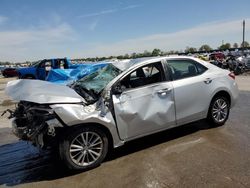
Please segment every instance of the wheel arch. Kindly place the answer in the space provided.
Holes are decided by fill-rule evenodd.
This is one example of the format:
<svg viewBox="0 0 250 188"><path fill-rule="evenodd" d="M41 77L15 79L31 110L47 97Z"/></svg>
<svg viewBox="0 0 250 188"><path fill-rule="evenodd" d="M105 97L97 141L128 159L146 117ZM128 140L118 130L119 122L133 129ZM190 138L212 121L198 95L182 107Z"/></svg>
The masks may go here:
<svg viewBox="0 0 250 188"><path fill-rule="evenodd" d="M213 96L211 102L210 100L210 105L211 103L216 97L221 96L222 96L228 99L229 103L230 106L231 104L231 96L229 92L225 90L219 90L221 91L217 91Z"/></svg>
<svg viewBox="0 0 250 188"><path fill-rule="evenodd" d="M219 90L213 93L215 94L211 95L213 96L208 104L208 106L207 110L205 114L206 114L206 118L208 116L210 107L212 102L215 98L219 96L223 96L227 98L229 102L229 106L231 106L231 97L230 93L226 90L222 89L223 90Z"/></svg>
<svg viewBox="0 0 250 188"><path fill-rule="evenodd" d="M83 171L87 170L92 169L100 165L105 158L107 154L110 150L113 142L111 138L110 137L110 133L106 130L104 126L94 123L86 123L82 124L73 125L70 127L65 127L63 131L59 136L59 154L61 159L69 169L74 170L83 170ZM91 131L99 136L99 139L102 139L102 144L101 148L102 150L101 151L99 147L98 153L96 158L92 158L92 160L87 159L88 164L87 165L82 163L81 164L77 163L80 161L74 161L79 159L80 158L73 160L70 149L74 141L78 137L84 132L82 131ZM77 141L82 145L82 151L79 151L77 155L81 152L81 157L84 155L83 150L84 150L86 156L86 152L89 152L89 140L88 139L87 146L85 141L81 142ZM85 143L83 147L83 142Z"/></svg>
<svg viewBox="0 0 250 188"><path fill-rule="evenodd" d="M108 139L109 146L109 150L110 149L115 147L114 142L115 144L115 141L110 130L105 126L99 123L95 123L91 122L89 123L85 123L73 125L65 128L69 130L72 129L74 129L85 126L91 126L96 127L104 132ZM68 132L67 130L66 132Z"/></svg>
<svg viewBox="0 0 250 188"><path fill-rule="evenodd" d="M231 102L231 96L229 92L224 90L219 90L221 91L217 91L212 98L210 102L208 110L206 119L210 122L211 122L213 126L220 126L224 125L228 118L230 110ZM222 121L216 120L211 116L213 116L212 114L212 110L214 103L215 100L219 99L219 97L223 97L223 98L227 99L229 107L227 111L226 117L222 117L224 118Z"/></svg>

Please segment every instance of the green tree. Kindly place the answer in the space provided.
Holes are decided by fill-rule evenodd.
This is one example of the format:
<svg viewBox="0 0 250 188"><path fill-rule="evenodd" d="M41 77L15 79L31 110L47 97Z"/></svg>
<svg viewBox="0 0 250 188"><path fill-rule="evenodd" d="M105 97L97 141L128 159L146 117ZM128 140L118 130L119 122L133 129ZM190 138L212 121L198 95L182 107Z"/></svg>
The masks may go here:
<svg viewBox="0 0 250 188"><path fill-rule="evenodd" d="M233 46L233 48L238 48L239 47L237 43L234 43Z"/></svg>
<svg viewBox="0 0 250 188"><path fill-rule="evenodd" d="M207 44L202 45L199 49L199 51L211 51L213 49Z"/></svg>
<svg viewBox="0 0 250 188"><path fill-rule="evenodd" d="M174 50L171 50L166 53L169 55L176 54Z"/></svg>
<svg viewBox="0 0 250 188"><path fill-rule="evenodd" d="M135 52L131 54L131 58L133 59L137 57L137 54Z"/></svg>
<svg viewBox="0 0 250 188"><path fill-rule="evenodd" d="M143 52L143 56L145 57L149 57L152 56L152 53L146 50Z"/></svg>
<svg viewBox="0 0 250 188"><path fill-rule="evenodd" d="M249 43L246 41L244 41L244 47L250 47ZM241 44L241 47L243 47L243 41Z"/></svg>
<svg viewBox="0 0 250 188"><path fill-rule="evenodd" d="M124 57L124 59L129 59L129 54L125 54Z"/></svg>
<svg viewBox="0 0 250 188"><path fill-rule="evenodd" d="M152 56L159 56L161 54L161 50L159 49L154 49L152 52Z"/></svg>
<svg viewBox="0 0 250 188"><path fill-rule="evenodd" d="M225 50L231 48L231 44L230 43L227 43L223 44L217 49L221 50Z"/></svg>
<svg viewBox="0 0 250 188"><path fill-rule="evenodd" d="M119 55L118 57L117 55L117 59L124 59L124 56L123 55Z"/></svg>
<svg viewBox="0 0 250 188"><path fill-rule="evenodd" d="M193 47L186 47L185 52L186 53L192 53L197 52L197 49Z"/></svg>

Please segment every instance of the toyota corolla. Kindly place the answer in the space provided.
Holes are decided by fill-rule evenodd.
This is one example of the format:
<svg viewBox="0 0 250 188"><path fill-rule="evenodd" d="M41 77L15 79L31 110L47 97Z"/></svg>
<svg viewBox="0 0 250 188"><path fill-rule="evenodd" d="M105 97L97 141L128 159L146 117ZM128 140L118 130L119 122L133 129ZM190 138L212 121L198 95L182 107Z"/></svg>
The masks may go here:
<svg viewBox="0 0 250 188"><path fill-rule="evenodd" d="M76 170L86 170L98 166L104 159L109 149L118 147L131 140L178 126L202 119L207 119L211 125L218 126L222 125L227 121L230 110L234 105L238 95L238 90L234 74L226 70L221 69L211 64L195 58L178 56L174 57L166 57L130 60L121 62L107 64L104 68L85 77L68 86L57 85L45 81L33 80L17 80L9 82L6 88L6 92L13 100L18 101L17 108L9 113L12 120L13 131L20 139L29 141L41 148L58 147L61 158L68 168Z"/></svg>

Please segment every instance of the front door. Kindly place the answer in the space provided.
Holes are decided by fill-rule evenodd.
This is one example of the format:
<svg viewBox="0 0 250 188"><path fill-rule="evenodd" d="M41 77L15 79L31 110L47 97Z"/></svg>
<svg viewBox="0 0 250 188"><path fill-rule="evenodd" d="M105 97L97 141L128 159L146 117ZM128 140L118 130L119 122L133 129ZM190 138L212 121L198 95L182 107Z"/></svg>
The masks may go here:
<svg viewBox="0 0 250 188"><path fill-rule="evenodd" d="M129 74L119 82L124 91L120 94L113 95L113 101L115 113L116 120L120 137L123 139L129 139L151 133L155 132L162 129L166 129L175 126L175 109L172 83L167 81L161 62L156 62L136 69Z"/></svg>

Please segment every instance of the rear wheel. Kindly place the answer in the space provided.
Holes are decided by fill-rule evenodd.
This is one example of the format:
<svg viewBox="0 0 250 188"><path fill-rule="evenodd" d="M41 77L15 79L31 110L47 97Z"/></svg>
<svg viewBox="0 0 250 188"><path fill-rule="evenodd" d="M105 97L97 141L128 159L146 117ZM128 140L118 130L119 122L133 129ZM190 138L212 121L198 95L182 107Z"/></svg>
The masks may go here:
<svg viewBox="0 0 250 188"><path fill-rule="evenodd" d="M60 144L59 147L60 156L61 158L69 169L78 170L87 170L95 167L99 165L104 159L108 151L108 139L104 132L100 129L95 127L89 126L79 127L73 129L63 140Z"/></svg>
<svg viewBox="0 0 250 188"><path fill-rule="evenodd" d="M229 101L226 97L220 96L216 96L212 101L210 105L207 119L212 123L214 124L212 125L219 126L224 125L228 118L230 110L230 105Z"/></svg>

